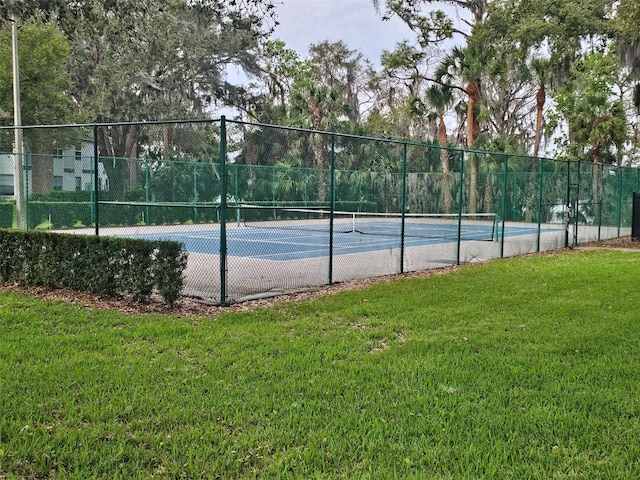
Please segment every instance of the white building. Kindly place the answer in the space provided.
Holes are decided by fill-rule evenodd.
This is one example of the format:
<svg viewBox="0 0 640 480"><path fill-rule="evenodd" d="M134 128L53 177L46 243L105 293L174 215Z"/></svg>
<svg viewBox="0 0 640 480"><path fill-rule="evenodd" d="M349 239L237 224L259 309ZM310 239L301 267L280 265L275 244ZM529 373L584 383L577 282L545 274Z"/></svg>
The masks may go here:
<svg viewBox="0 0 640 480"><path fill-rule="evenodd" d="M53 154L53 189L69 191L92 190L94 182L94 144L90 142L81 142L80 146L71 147L65 150L56 149ZM0 152L0 197L12 197L14 193L14 154L9 152ZM25 157L25 180L28 194L32 191L31 158L28 152ZM108 189L108 180L103 164L98 162L98 172L99 186L101 190Z"/></svg>

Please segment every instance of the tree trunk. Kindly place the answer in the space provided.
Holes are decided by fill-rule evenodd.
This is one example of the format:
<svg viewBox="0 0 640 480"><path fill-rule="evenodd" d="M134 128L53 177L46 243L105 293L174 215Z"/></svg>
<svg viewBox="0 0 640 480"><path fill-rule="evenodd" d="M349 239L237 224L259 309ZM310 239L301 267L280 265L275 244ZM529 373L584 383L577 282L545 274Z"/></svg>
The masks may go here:
<svg viewBox="0 0 640 480"><path fill-rule="evenodd" d="M538 159L542 133L543 113L543 109L546 102L546 92L545 87L541 84L536 96L536 107L537 105L533 157L531 167L531 174L528 181L525 209L525 222L533 222L533 216L534 202L536 199L536 194L537 186L536 181L538 170Z"/></svg>
<svg viewBox="0 0 640 480"><path fill-rule="evenodd" d="M32 189L33 193L47 194L54 189L54 162L52 152L47 150L46 148L37 148L32 150L31 160L32 170Z"/></svg>
<svg viewBox="0 0 640 480"><path fill-rule="evenodd" d="M546 91L544 86L540 86L536 96L537 111L536 112L536 121L535 132L534 147L533 156L538 158L539 154L539 149L541 141L542 132L543 114L543 110L546 100Z"/></svg>
<svg viewBox="0 0 640 480"><path fill-rule="evenodd" d="M447 138L447 130L443 114L439 112L438 139L441 148L440 153L442 172L443 173L442 182L443 205L444 213L451 213L452 205L453 201L451 189L451 180L448 150L446 148L448 143Z"/></svg>
<svg viewBox="0 0 640 480"><path fill-rule="evenodd" d="M109 182L110 200L125 200L127 190L137 188L139 168L137 158L137 138L138 128L134 125L124 125L100 129L99 145L101 156L108 158L102 160Z"/></svg>
<svg viewBox="0 0 640 480"><path fill-rule="evenodd" d="M600 212L601 206L599 197L600 187L602 181L601 174L602 170L600 165L601 155L601 146L597 143L594 147L594 153L592 179L592 200L594 207L593 211L595 219L598 219L600 216Z"/></svg>
<svg viewBox="0 0 640 480"><path fill-rule="evenodd" d="M479 124L475 116L475 109L479 96L479 79L473 79L469 84L467 88L468 97L467 114L467 147L472 148L475 144L479 131ZM471 153L468 156L469 161L470 175L469 209L469 213L477 213L478 175L478 162L475 154Z"/></svg>

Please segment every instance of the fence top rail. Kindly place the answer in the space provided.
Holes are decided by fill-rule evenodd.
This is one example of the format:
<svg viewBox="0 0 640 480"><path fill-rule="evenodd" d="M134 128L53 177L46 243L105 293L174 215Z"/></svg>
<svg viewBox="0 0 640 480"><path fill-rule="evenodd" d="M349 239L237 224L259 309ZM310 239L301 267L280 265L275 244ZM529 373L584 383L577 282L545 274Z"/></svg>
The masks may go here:
<svg viewBox="0 0 640 480"><path fill-rule="evenodd" d="M28 125L8 125L0 126L0 131L12 131L16 129L27 130L36 130L74 128L96 129L123 126L183 125L188 124L215 124L225 122L240 125L246 125L263 128L271 128L280 130L339 137L386 143L407 147L408 146L443 149L452 152L465 152L471 154L502 156L506 158L527 158L534 160L560 162L569 164L590 163L583 160L557 159L545 157L533 157L528 154L500 152L451 146L442 146L438 144L413 140L376 137L329 131L321 131L290 126L277 125L265 123L228 119L224 115L218 118L201 119L163 120L149 120L122 122L103 122L80 124ZM612 168L619 169L637 168L618 165L607 165Z"/></svg>

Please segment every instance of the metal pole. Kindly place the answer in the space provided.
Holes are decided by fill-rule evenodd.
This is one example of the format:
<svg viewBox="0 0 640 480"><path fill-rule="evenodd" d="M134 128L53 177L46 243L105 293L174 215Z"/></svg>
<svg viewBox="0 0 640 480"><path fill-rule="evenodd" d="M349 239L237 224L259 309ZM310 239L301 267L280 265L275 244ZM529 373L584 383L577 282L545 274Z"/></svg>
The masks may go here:
<svg viewBox="0 0 640 480"><path fill-rule="evenodd" d="M541 237L542 207L543 195L543 159L539 159L539 181L538 204L538 227L536 247L536 251L538 252L540 251Z"/></svg>
<svg viewBox="0 0 640 480"><path fill-rule="evenodd" d="M458 218L457 246L456 251L456 265L460 265L461 247L461 232L462 214L463 206L464 172L464 151L462 151L462 154L460 166L460 178L459 195Z"/></svg>
<svg viewBox="0 0 640 480"><path fill-rule="evenodd" d="M221 116L220 131L220 150L219 154L220 170L220 255L220 303L227 306L227 249L226 226L227 189L226 162L227 137L226 130L226 120L225 115Z"/></svg>
<svg viewBox="0 0 640 480"><path fill-rule="evenodd" d="M149 205L150 199L150 174L149 159L145 157L145 201L147 204L145 210L145 224L150 226L150 209Z"/></svg>
<svg viewBox="0 0 640 480"><path fill-rule="evenodd" d="M623 186L622 177L622 168L617 166L618 170L617 172L618 176L618 187L617 210L617 237L620 237L621 233L621 218L622 196L622 190Z"/></svg>
<svg viewBox="0 0 640 480"><path fill-rule="evenodd" d="M24 151L23 144L23 132L21 128L22 124L21 115L20 83L19 74L18 33L17 18L13 14L11 19L12 27L12 48L13 70L13 91L14 113L14 152L14 196L16 205L17 229L26 229L26 212L24 190L24 181L23 158Z"/></svg>
<svg viewBox="0 0 640 480"><path fill-rule="evenodd" d="M333 284L333 261L334 239L334 222L335 200L335 134L331 134L331 141L330 164L330 214L329 237L329 264L328 281L329 285Z"/></svg>
<svg viewBox="0 0 640 480"><path fill-rule="evenodd" d="M508 177L508 156L504 155L504 168L503 185L502 206L502 210L501 214L502 218L502 228L500 242L500 258L504 258L504 248L505 228L506 206L507 189ZM487 209L490 206L486 206Z"/></svg>
<svg viewBox="0 0 640 480"><path fill-rule="evenodd" d="M407 145L405 142L403 145L402 160L402 189L401 210L402 208L401 217L401 234L400 263L400 273L404 273L404 255L405 243L406 199L407 168Z"/></svg>
<svg viewBox="0 0 640 480"><path fill-rule="evenodd" d="M98 127L95 123L93 126L93 162L94 176L93 201L94 217L95 235L99 237L99 176L98 167L99 163L98 158L99 158L98 143Z"/></svg>
<svg viewBox="0 0 640 480"><path fill-rule="evenodd" d="M575 196L574 205L575 205L574 212L575 219L574 220L574 225L572 246L575 247L578 243L579 214L580 200L581 176L582 165L582 161L580 159L578 162L578 174L577 185L574 192ZM592 177L597 174L592 168ZM597 198L593 200L597 202Z"/></svg>

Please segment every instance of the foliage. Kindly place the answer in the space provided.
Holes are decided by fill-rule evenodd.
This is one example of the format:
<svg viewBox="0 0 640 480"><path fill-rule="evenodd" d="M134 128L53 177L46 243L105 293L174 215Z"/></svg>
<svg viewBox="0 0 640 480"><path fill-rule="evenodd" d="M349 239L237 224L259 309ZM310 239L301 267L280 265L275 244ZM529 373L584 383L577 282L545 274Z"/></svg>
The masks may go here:
<svg viewBox="0 0 640 480"><path fill-rule="evenodd" d="M620 100L615 97L614 89L616 60L611 54L592 53L583 56L571 69L571 82L555 96L557 113L555 118L567 119L569 127L567 142L567 150L570 155L584 155L586 145L590 146L594 161L599 162L602 151L623 142L626 137L626 123L624 109Z"/></svg>
<svg viewBox="0 0 640 480"><path fill-rule="evenodd" d="M13 202L0 202L0 228L10 228L13 226L13 222L14 210L15 206Z"/></svg>
<svg viewBox="0 0 640 480"><path fill-rule="evenodd" d="M53 22L44 24L30 23L21 26L18 34L21 86L22 120L24 125L55 124L66 123L71 121L75 107L69 96L73 84L67 72L67 59L71 49L64 35ZM13 106L13 98L11 32L6 28L0 30L0 120L12 118Z"/></svg>
<svg viewBox="0 0 640 480"><path fill-rule="evenodd" d="M39 232L28 232L0 230L0 248L4 253L0 261L0 280L50 288L67 288L104 295L115 296L129 294L140 300L146 300L155 289L171 306L179 296L182 286L182 274L186 266L187 257L180 244L175 242L59 234Z"/></svg>

